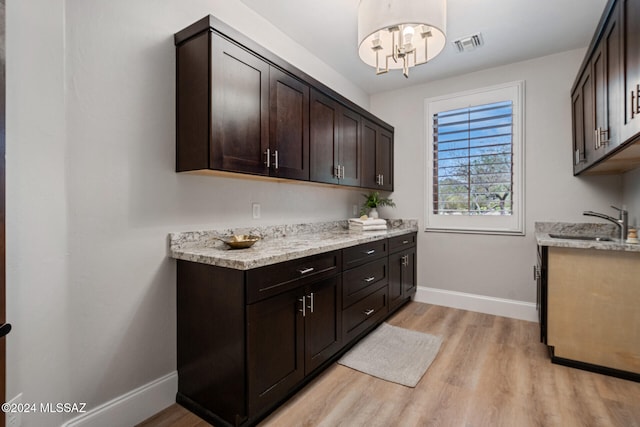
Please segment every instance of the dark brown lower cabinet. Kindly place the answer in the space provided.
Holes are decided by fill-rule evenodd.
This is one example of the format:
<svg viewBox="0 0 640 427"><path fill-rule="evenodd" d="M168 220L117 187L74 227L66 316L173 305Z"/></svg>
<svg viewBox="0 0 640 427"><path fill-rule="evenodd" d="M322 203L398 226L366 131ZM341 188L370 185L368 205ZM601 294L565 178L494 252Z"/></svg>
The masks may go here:
<svg viewBox="0 0 640 427"><path fill-rule="evenodd" d="M327 360L339 350L342 343L340 321L337 311L340 306L340 296L339 275L311 285L247 306L247 353L248 367L249 413L256 413L286 397L287 393L307 375Z"/></svg>
<svg viewBox="0 0 640 427"><path fill-rule="evenodd" d="M177 402L217 425L254 425L388 316L390 304L388 284L391 272L387 251L392 238L245 271L219 267L181 260L177 260L178 386ZM410 295L409 289L415 289L415 273L403 275L406 302ZM411 248L400 248L413 254L412 262L415 270L415 242ZM343 270L343 265L357 265ZM403 237L413 242L415 237Z"/></svg>
<svg viewBox="0 0 640 427"><path fill-rule="evenodd" d="M400 241L407 241L406 246L395 252L389 254L389 301L390 309L394 309L415 295L416 289L416 255L417 255L415 243L401 235ZM389 245L393 248L393 243Z"/></svg>

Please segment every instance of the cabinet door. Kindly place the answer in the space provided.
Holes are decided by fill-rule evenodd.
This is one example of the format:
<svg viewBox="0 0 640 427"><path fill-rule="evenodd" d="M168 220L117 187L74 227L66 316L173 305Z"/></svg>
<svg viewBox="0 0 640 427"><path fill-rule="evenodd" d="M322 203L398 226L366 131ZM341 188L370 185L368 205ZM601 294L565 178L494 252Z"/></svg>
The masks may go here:
<svg viewBox="0 0 640 427"><path fill-rule="evenodd" d="M338 164L341 169L339 181L341 185L360 186L361 182L360 176L361 176L361 116L357 113L342 106L340 115L339 144L339 157Z"/></svg>
<svg viewBox="0 0 640 427"><path fill-rule="evenodd" d="M212 135L210 154L210 168L215 169L264 175L268 174L264 155L269 144L269 65L242 48L213 33L211 37L211 95Z"/></svg>
<svg viewBox="0 0 640 427"><path fill-rule="evenodd" d="M366 188L378 189L378 179L376 165L376 154L377 126L371 122L363 118L362 123L362 186Z"/></svg>
<svg viewBox="0 0 640 427"><path fill-rule="evenodd" d="M390 309L392 309L399 305L402 300L403 292L403 283L402 279L403 261L404 252L398 252L389 255L389 279L388 283L389 305Z"/></svg>
<svg viewBox="0 0 640 427"><path fill-rule="evenodd" d="M388 191L393 191L393 134L377 125L363 118L362 133L362 186L366 188L378 189Z"/></svg>
<svg viewBox="0 0 640 427"><path fill-rule="evenodd" d="M393 134L385 129L379 127L378 136L376 146L376 167L380 175L380 188L386 191L393 191Z"/></svg>
<svg viewBox="0 0 640 427"><path fill-rule="evenodd" d="M417 284L416 277L416 270L417 266L416 257L416 248L414 247L409 249L404 253L405 259L402 265L403 269L402 270L403 298L408 298L414 295L416 291Z"/></svg>
<svg viewBox="0 0 640 427"><path fill-rule="evenodd" d="M620 20L619 15L620 7L616 7L609 17L600 43L593 55L592 60L594 119L594 140L595 160L599 159L618 145L620 141L619 133L622 121L621 109L623 101L621 97L622 85L622 74L620 48L621 44L620 31Z"/></svg>
<svg viewBox="0 0 640 427"><path fill-rule="evenodd" d="M389 256L389 305L391 309L396 307L414 294L416 290L416 246L403 251L394 253Z"/></svg>
<svg viewBox="0 0 640 427"><path fill-rule="evenodd" d="M332 356L341 348L342 342L341 308L341 294L340 277L336 276L310 286L305 296L305 374L309 374Z"/></svg>
<svg viewBox="0 0 640 427"><path fill-rule="evenodd" d="M592 81L590 68L588 66L578 84L572 97L573 133L574 142L573 151L574 174L577 174L593 161L594 157L594 140L593 103Z"/></svg>
<svg viewBox="0 0 640 427"><path fill-rule="evenodd" d="M336 184L338 183L338 178L336 172L336 168L338 164L338 142L339 136L338 132L339 126L339 106L336 102L314 90L311 91L310 112L310 177L311 181Z"/></svg>
<svg viewBox="0 0 640 427"><path fill-rule="evenodd" d="M622 13L624 22L623 39L624 86L624 109L625 113L621 139L624 141L640 132L640 100L637 95L640 95L640 2L635 0L624 0Z"/></svg>
<svg viewBox="0 0 640 427"><path fill-rule="evenodd" d="M294 290L287 293L247 306L247 352L248 386L248 409L250 417L256 415L261 410L276 403L286 395L290 390L304 378L304 319L301 312L302 306L300 290Z"/></svg>
<svg viewBox="0 0 640 427"><path fill-rule="evenodd" d="M270 175L287 178L303 180L309 180L309 87L305 84L289 75L277 69L272 67L270 73L270 98L271 102L270 117Z"/></svg>

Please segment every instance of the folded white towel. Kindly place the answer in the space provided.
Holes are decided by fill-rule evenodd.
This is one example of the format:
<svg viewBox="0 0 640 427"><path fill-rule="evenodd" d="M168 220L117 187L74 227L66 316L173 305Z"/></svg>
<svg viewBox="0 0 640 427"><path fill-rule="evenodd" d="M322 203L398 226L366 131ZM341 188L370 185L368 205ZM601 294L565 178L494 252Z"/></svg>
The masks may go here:
<svg viewBox="0 0 640 427"><path fill-rule="evenodd" d="M362 225L350 224L349 228L350 230L361 231L367 231L386 230L387 226L382 224L376 225Z"/></svg>
<svg viewBox="0 0 640 427"><path fill-rule="evenodd" d="M358 218L350 218L349 221L350 224L369 225L386 225L386 220L380 218L376 219L372 218L368 218L365 220Z"/></svg>

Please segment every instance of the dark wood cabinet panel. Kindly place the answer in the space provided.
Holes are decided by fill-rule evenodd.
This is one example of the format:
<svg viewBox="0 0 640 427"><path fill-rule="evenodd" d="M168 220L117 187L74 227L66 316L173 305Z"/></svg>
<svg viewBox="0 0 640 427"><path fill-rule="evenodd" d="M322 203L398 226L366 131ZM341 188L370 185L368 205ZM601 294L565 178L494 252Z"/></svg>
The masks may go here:
<svg viewBox="0 0 640 427"><path fill-rule="evenodd" d="M281 399L297 384L303 379L305 373L304 366L304 319L300 312L302 305L297 292L289 292L252 305L247 307L247 334L248 406L249 414L257 414L266 407L274 404Z"/></svg>
<svg viewBox="0 0 640 427"><path fill-rule="evenodd" d="M311 181L335 184L339 182L336 170L339 160L338 144L339 138L339 107L336 102L320 93L312 89L311 93L310 110L310 177Z"/></svg>
<svg viewBox="0 0 640 427"><path fill-rule="evenodd" d="M265 162L264 154L269 146L269 65L244 49L211 32L212 57L211 64L211 101L212 129L210 159L210 168L221 170L266 175L268 171Z"/></svg>
<svg viewBox="0 0 640 427"><path fill-rule="evenodd" d="M343 327L345 340L350 341L356 338L368 330L372 329L382 319L387 315L389 310L387 288L383 286L343 311Z"/></svg>
<svg viewBox="0 0 640 427"><path fill-rule="evenodd" d="M594 158L594 135L592 78L590 69L586 69L572 97L573 111L572 110L574 131L573 135L574 139L574 173L577 174L590 164Z"/></svg>
<svg viewBox="0 0 640 427"><path fill-rule="evenodd" d="M407 241L407 243L401 246L399 241L394 246L400 250L390 253L389 258L389 307L391 311L410 298L415 294L417 285L416 277L417 263L417 253L415 244L409 242L415 239L415 233L412 240L409 236L403 236L402 242Z"/></svg>
<svg viewBox="0 0 640 427"><path fill-rule="evenodd" d="M368 188L386 191L393 191L393 134L388 130L368 120L362 120L362 186Z"/></svg>
<svg viewBox="0 0 640 427"><path fill-rule="evenodd" d="M361 182L361 119L360 115L344 107L340 107L339 137L339 160L340 174L339 181L341 185L356 186L360 186Z"/></svg>
<svg viewBox="0 0 640 427"><path fill-rule="evenodd" d="M373 261L358 267L348 270L343 273L343 308L346 308L365 297L374 289L379 288L381 284L386 284L388 279L388 261L386 257L375 261Z"/></svg>
<svg viewBox="0 0 640 427"><path fill-rule="evenodd" d="M310 155L311 181L352 186L361 186L361 136L360 115L348 109L332 99L312 89L310 112Z"/></svg>
<svg viewBox="0 0 640 427"><path fill-rule="evenodd" d="M623 139L628 139L633 137L640 132L640 19L640 1L636 0L621 0L623 5L622 15L624 20L623 43L624 89L624 108L625 112L623 130Z"/></svg>
<svg viewBox="0 0 640 427"><path fill-rule="evenodd" d="M611 13L604 30L603 37L592 57L591 65L593 80L594 142L594 160L598 159L619 145L620 141L620 130L622 99L621 100L622 89L621 85L623 80L621 50L621 35L620 8L616 7Z"/></svg>
<svg viewBox="0 0 640 427"><path fill-rule="evenodd" d="M309 374L319 367L342 348L342 318L339 311L341 307L341 287L339 286L340 276L336 276L316 283L310 286L305 294L306 313L305 320L305 374Z"/></svg>
<svg viewBox="0 0 640 427"><path fill-rule="evenodd" d="M309 86L289 75L273 67L270 71L270 98L271 102L270 115L270 149L269 156L270 174L274 176L302 180L309 180Z"/></svg>
<svg viewBox="0 0 640 427"><path fill-rule="evenodd" d="M177 362L179 399L195 402L213 412L219 417L231 423L246 419L247 411L244 400L237 398L246 394L245 345L245 314L244 275L242 271L228 269L192 262L177 260Z"/></svg>

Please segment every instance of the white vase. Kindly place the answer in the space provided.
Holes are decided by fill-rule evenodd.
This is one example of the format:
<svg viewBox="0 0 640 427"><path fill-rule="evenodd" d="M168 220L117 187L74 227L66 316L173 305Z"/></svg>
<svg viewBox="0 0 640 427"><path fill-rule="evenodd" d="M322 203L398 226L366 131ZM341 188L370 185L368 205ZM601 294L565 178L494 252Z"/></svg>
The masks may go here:
<svg viewBox="0 0 640 427"><path fill-rule="evenodd" d="M375 219L378 219L379 217L379 216L378 212L376 208L371 208L369 212L368 217Z"/></svg>

